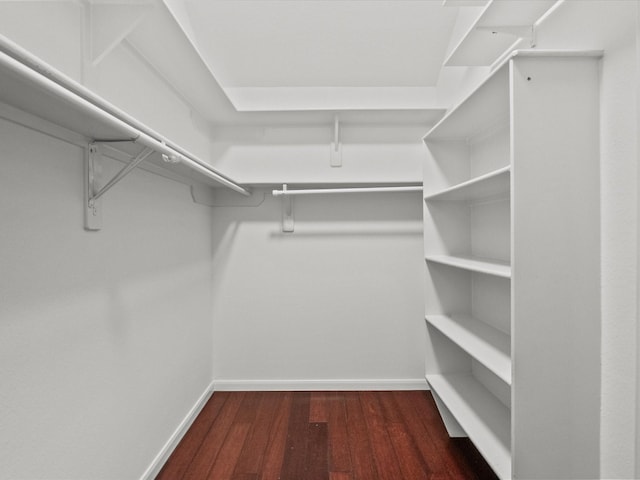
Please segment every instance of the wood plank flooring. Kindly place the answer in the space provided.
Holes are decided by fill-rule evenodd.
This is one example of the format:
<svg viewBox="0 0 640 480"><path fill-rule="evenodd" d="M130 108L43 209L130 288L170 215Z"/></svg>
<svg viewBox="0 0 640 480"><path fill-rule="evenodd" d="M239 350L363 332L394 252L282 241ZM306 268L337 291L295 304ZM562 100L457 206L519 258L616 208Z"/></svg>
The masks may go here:
<svg viewBox="0 0 640 480"><path fill-rule="evenodd" d="M425 391L394 391L390 392L215 392L158 475L157 480L454 480L495 480L495 476L468 439L449 439L430 393Z"/></svg>

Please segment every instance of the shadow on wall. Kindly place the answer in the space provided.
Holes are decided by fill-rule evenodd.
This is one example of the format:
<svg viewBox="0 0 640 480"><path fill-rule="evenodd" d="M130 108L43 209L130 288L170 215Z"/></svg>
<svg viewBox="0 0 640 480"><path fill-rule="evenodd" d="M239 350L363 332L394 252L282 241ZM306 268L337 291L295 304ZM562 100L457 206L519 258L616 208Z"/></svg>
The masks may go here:
<svg viewBox="0 0 640 480"><path fill-rule="evenodd" d="M295 229L292 233L282 232L282 199L271 196L271 191L265 190L265 201L257 207L234 207L214 208L214 238L214 254L223 244L228 246L233 244L233 239L241 224L268 223L273 227L267 229L271 238L338 237L383 237L422 236L422 197L420 192L396 193L328 194L292 197Z"/></svg>
<svg viewBox="0 0 640 480"><path fill-rule="evenodd" d="M297 241L307 242L314 239L337 240L324 246L347 255L354 248L372 247L378 241L403 241L422 237L422 196L420 192L310 195L293 197L294 232L285 234L282 230L282 207L281 198L272 197L270 190L265 190L265 201L256 207L213 207L213 239L214 277L219 281L223 278L234 254L244 251L243 257L256 255L256 250L275 248L285 242L293 248L291 255L299 254ZM269 262L268 258L263 258L263 262Z"/></svg>

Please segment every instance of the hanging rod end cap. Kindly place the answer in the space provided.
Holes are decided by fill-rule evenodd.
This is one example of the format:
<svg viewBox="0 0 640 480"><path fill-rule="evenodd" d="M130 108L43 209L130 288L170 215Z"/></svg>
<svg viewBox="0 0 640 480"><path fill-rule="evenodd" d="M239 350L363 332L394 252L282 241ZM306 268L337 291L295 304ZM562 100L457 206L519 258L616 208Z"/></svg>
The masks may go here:
<svg viewBox="0 0 640 480"><path fill-rule="evenodd" d="M164 154L162 154L162 158L164 162L172 164L175 164L180 163L181 160L179 156L174 154L170 155Z"/></svg>

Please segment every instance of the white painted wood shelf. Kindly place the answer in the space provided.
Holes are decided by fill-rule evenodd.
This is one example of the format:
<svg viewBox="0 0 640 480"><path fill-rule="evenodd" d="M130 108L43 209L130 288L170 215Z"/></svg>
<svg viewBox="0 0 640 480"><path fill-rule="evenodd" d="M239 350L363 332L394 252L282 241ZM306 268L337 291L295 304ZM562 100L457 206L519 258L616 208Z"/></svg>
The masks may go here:
<svg viewBox="0 0 640 480"><path fill-rule="evenodd" d="M466 140L480 135L488 130L492 130L501 125L508 126L509 118L509 71L504 65L482 83L467 97L454 107L423 137L430 142L458 140Z"/></svg>
<svg viewBox="0 0 640 480"><path fill-rule="evenodd" d="M484 322L466 315L426 315L425 318L427 322L438 330L483 365L495 374L507 384L511 385L512 377L510 343L510 336Z"/></svg>
<svg viewBox="0 0 640 480"><path fill-rule="evenodd" d="M557 0L523 0L513 1L493 0L487 5L473 24L444 61L444 66L490 66L505 52L516 45L522 37L555 4Z"/></svg>
<svg viewBox="0 0 640 480"><path fill-rule="evenodd" d="M425 201L475 201L487 198L503 196L508 194L510 189L510 165L481 176L479 176L467 181L442 190L429 195L425 196Z"/></svg>
<svg viewBox="0 0 640 480"><path fill-rule="evenodd" d="M468 374L449 374L447 375L427 375L426 379L433 391L446 406L468 436L500 478L511 478L511 458L510 449L511 439L510 410L488 391L472 376Z"/></svg>
<svg viewBox="0 0 640 480"><path fill-rule="evenodd" d="M0 117L72 143L87 146L91 141L119 147L120 155L134 157L147 147L155 151L142 163L150 166L149 170L186 183L200 183L211 186L224 186L246 195L250 192L202 160L137 120L93 92L0 35Z"/></svg>
<svg viewBox="0 0 640 480"><path fill-rule="evenodd" d="M511 278L511 266L506 262L502 262L498 260L491 260L466 256L438 255L427 255L425 258L427 262L432 262L474 272L505 278Z"/></svg>
<svg viewBox="0 0 640 480"><path fill-rule="evenodd" d="M584 213L598 210L599 151L597 145L599 126L599 65L601 52L527 50L512 53L466 98L455 107L423 138L428 150L423 167L424 199L425 299L428 334L436 359L426 358L427 378L450 436L468 435L500 478L595 478L599 471L599 398L592 375L598 375L600 334L599 224ZM502 25L522 23L517 17L535 2L491 2L485 11L485 21L494 8L523 9L508 15ZM554 2L540 0L532 17L542 15ZM452 267L435 269L436 264Z"/></svg>

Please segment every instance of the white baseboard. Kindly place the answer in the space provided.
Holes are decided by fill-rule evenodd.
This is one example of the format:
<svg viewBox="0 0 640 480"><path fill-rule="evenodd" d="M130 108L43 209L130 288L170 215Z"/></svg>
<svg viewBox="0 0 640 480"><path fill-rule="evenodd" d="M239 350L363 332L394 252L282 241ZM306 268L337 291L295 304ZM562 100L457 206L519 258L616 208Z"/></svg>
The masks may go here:
<svg viewBox="0 0 640 480"><path fill-rule="evenodd" d="M140 478L140 480L153 480L158 474L173 451L181 440L209 399L213 393L215 384L211 383L207 388L194 405L185 417Z"/></svg>
<svg viewBox="0 0 640 480"><path fill-rule="evenodd" d="M392 390L429 390L428 385L425 379L360 379L320 380L214 380L214 391L335 391Z"/></svg>

